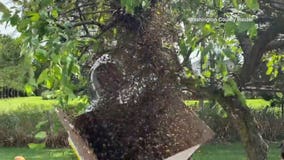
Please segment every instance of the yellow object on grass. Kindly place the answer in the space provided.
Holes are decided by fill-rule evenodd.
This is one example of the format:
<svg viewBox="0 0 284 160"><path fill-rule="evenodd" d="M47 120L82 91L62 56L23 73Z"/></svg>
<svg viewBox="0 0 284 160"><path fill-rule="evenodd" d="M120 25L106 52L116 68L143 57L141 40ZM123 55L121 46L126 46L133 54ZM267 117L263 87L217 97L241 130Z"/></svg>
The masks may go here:
<svg viewBox="0 0 284 160"><path fill-rule="evenodd" d="M16 160L25 160L25 158L21 156L17 156L13 159Z"/></svg>

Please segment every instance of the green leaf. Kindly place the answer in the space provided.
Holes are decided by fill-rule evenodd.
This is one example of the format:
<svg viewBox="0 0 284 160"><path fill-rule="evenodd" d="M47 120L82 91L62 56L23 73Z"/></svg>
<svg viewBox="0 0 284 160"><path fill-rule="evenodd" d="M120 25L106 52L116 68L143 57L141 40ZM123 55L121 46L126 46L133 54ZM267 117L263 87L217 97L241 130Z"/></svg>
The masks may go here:
<svg viewBox="0 0 284 160"><path fill-rule="evenodd" d="M145 8L149 8L151 4L152 3L148 0L143 0L142 3L142 7Z"/></svg>
<svg viewBox="0 0 284 160"><path fill-rule="evenodd" d="M55 10L52 10L51 14L54 18L58 18L59 15L57 10L53 9Z"/></svg>
<svg viewBox="0 0 284 160"><path fill-rule="evenodd" d="M239 95L240 92L239 91L238 87L236 83L233 79L229 79L223 83L223 86L224 96L232 96Z"/></svg>
<svg viewBox="0 0 284 160"><path fill-rule="evenodd" d="M258 36L257 35L257 26L256 25L252 25L249 29L248 31L250 39L251 38Z"/></svg>
<svg viewBox="0 0 284 160"><path fill-rule="evenodd" d="M183 39L179 41L180 53L183 57L184 56L184 57L185 58L189 58L187 57L185 57L186 56L187 56L188 50L188 46L187 48L186 43L184 39Z"/></svg>
<svg viewBox="0 0 284 160"><path fill-rule="evenodd" d="M131 0L122 0L120 1L122 6L124 6L127 12L133 14L134 14L134 10L133 1Z"/></svg>
<svg viewBox="0 0 284 160"><path fill-rule="evenodd" d="M35 135L35 137L36 139L41 140L46 138L47 136L46 132L45 131L41 131L39 132Z"/></svg>
<svg viewBox="0 0 284 160"><path fill-rule="evenodd" d="M44 69L46 70L43 70L37 80L38 85L39 84L44 82L48 77L48 75L49 69Z"/></svg>
<svg viewBox="0 0 284 160"><path fill-rule="evenodd" d="M33 93L33 87L31 85L27 84L25 86L25 91L28 95L32 95Z"/></svg>
<svg viewBox="0 0 284 160"><path fill-rule="evenodd" d="M0 3L0 12L4 13L3 14L3 17L1 18L5 18L10 16L10 12L8 8L1 2Z"/></svg>
<svg viewBox="0 0 284 160"><path fill-rule="evenodd" d="M39 149L44 149L46 147L45 144L46 143L41 143L37 144L35 143L32 143L28 144L28 147L31 149L36 149L34 150Z"/></svg>
<svg viewBox="0 0 284 160"><path fill-rule="evenodd" d="M80 73L80 66L78 64L74 64L72 68L72 73L76 75L79 75Z"/></svg>
<svg viewBox="0 0 284 160"><path fill-rule="evenodd" d="M239 6L238 0L232 0L233 6L236 8L238 8L238 4Z"/></svg>
<svg viewBox="0 0 284 160"><path fill-rule="evenodd" d="M277 97L282 98L283 98L283 93L279 92L276 92Z"/></svg>
<svg viewBox="0 0 284 160"><path fill-rule="evenodd" d="M278 70L274 70L272 79L273 77L276 78L278 76L279 72Z"/></svg>
<svg viewBox="0 0 284 160"><path fill-rule="evenodd" d="M192 73L189 69L185 67L184 70L185 68L185 74L187 78L191 78L192 77Z"/></svg>
<svg viewBox="0 0 284 160"><path fill-rule="evenodd" d="M48 120L44 120L46 121L41 121L36 125L36 129L38 129L38 130L45 126L47 123L48 125Z"/></svg>
<svg viewBox="0 0 284 160"><path fill-rule="evenodd" d="M273 71L273 67L271 66L270 66L267 68L266 75L271 75Z"/></svg>
<svg viewBox="0 0 284 160"><path fill-rule="evenodd" d="M61 56L56 54L51 54L51 58L54 64L55 63L57 63L55 64L60 63L61 59Z"/></svg>
<svg viewBox="0 0 284 160"><path fill-rule="evenodd" d="M258 0L246 0L246 4L250 10L251 9L254 10L258 10L259 9L259 5Z"/></svg>
<svg viewBox="0 0 284 160"><path fill-rule="evenodd" d="M40 14L38 13L30 13L29 16L30 16L30 20L33 22L35 22L39 21L40 17Z"/></svg>
<svg viewBox="0 0 284 160"><path fill-rule="evenodd" d="M29 24L29 19L21 19L23 20L19 20L18 24L17 22L17 27L16 27L19 32L21 32L25 31Z"/></svg>
<svg viewBox="0 0 284 160"><path fill-rule="evenodd" d="M19 16L16 14L15 14L10 18L10 22L12 26L13 26L17 25L20 20Z"/></svg>
<svg viewBox="0 0 284 160"><path fill-rule="evenodd" d="M216 3L214 4L217 8L222 9L224 7L223 0L215 0L214 2Z"/></svg>
<svg viewBox="0 0 284 160"><path fill-rule="evenodd" d="M45 62L47 59L48 54L46 50L39 48L37 50L36 48L35 55L36 59L40 61L41 62Z"/></svg>
<svg viewBox="0 0 284 160"><path fill-rule="evenodd" d="M47 6L51 4L52 4L53 0L40 0L40 4L43 6Z"/></svg>
<svg viewBox="0 0 284 160"><path fill-rule="evenodd" d="M255 28L256 27L254 22L239 22L237 25L237 29L238 33L242 33L247 32L250 28L254 27Z"/></svg>
<svg viewBox="0 0 284 160"><path fill-rule="evenodd" d="M224 95L225 96L234 96L235 94L235 93L231 85L230 84L225 82L223 85Z"/></svg>
<svg viewBox="0 0 284 160"><path fill-rule="evenodd" d="M40 18L44 19L48 18L49 14L45 9L43 9L39 11L39 14Z"/></svg>
<svg viewBox="0 0 284 160"><path fill-rule="evenodd" d="M58 78L60 80L62 77L62 70L61 66L57 65L56 64L53 68L53 72L54 76Z"/></svg>
<svg viewBox="0 0 284 160"><path fill-rule="evenodd" d="M225 31L228 35L232 35L236 33L235 32L237 28L236 24L233 22L228 22L226 23L225 23L224 27Z"/></svg>
<svg viewBox="0 0 284 160"><path fill-rule="evenodd" d="M209 70L207 70L202 73L206 78L209 78L211 75L211 71Z"/></svg>
<svg viewBox="0 0 284 160"><path fill-rule="evenodd" d="M141 0L122 0L120 1L121 5L121 6L125 7L126 11L131 14L134 14L135 10L136 7L140 6L144 8L148 8L149 4L150 6L150 1L148 0L143 0L145 1Z"/></svg>
<svg viewBox="0 0 284 160"><path fill-rule="evenodd" d="M235 53L230 50L232 49L227 48L223 50L225 52L223 52L226 57L227 57L233 62L237 59L236 56L236 54Z"/></svg>
<svg viewBox="0 0 284 160"><path fill-rule="evenodd" d="M205 24L203 28L204 35L205 34L213 33L214 31L214 30L210 24Z"/></svg>
<svg viewBox="0 0 284 160"><path fill-rule="evenodd" d="M53 83L52 78L51 80L50 78L46 80L46 84L45 84L48 89L51 89L53 85Z"/></svg>

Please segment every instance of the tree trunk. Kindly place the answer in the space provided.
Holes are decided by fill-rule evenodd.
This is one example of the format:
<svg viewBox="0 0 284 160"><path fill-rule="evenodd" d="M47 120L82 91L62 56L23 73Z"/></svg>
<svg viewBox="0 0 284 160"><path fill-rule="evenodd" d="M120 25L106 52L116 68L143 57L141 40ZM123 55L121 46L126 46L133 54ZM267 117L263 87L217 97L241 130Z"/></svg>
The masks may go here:
<svg viewBox="0 0 284 160"><path fill-rule="evenodd" d="M223 90L214 86L206 87L197 87L192 85L197 81L193 79L182 79L182 83L186 85L193 90L197 91L204 96L208 97L207 98L216 100L223 108L227 113L230 120L234 126L237 130L241 140L244 146L249 160L267 160L268 146L260 134L260 130L255 119L253 115L246 104L245 99L240 91L236 91L235 96L225 96Z"/></svg>
<svg viewBox="0 0 284 160"><path fill-rule="evenodd" d="M268 145L265 142L260 134L259 128L256 121L254 117L251 113L249 109L246 105L247 104L242 104L238 97L234 96L224 97L224 96L220 94L217 98L217 100L221 105L227 113L232 123L233 123L239 134L242 142L246 150L249 160L267 160Z"/></svg>

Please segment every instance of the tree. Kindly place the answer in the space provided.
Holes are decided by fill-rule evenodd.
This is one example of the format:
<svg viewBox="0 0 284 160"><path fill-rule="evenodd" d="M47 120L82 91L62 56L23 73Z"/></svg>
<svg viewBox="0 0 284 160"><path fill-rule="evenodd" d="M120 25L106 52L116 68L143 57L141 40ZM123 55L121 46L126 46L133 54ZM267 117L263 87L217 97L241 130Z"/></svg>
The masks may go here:
<svg viewBox="0 0 284 160"><path fill-rule="evenodd" d="M180 64L169 63L174 69L166 67L160 71L178 73L179 81L178 85L187 87L190 91L202 93L211 99L217 100L222 106L237 129L248 154L249 160L262 160L267 159L267 146L260 134L257 123L247 107L242 91L251 80L263 59L273 53L278 61L272 61L268 68L269 73L273 73L273 67L283 60L280 54L283 48L283 39L282 35L284 31L283 16L283 2L277 0L265 1L247 0L243 2L233 0L229 2L220 0L211 1L207 0L186 1L182 0L172 2L166 1L160 4L165 12L156 11L159 16L170 14L165 22L174 21L177 25L170 23L164 24L170 26L164 34L172 35L173 33L180 36L173 37L169 44L165 39L160 39L160 35L152 36L151 45L162 42L163 48L169 47L168 53L174 47L173 42L178 41L179 53L183 60ZM86 80L86 72L98 57L106 53L111 53L118 45L118 37L123 33L137 32L139 36L148 35L143 30L147 25L147 11L155 6L156 1L109 0L85 1L81 0L64 2L60 1L44 0L46 1L16 1L24 6L21 18L16 11L14 15L2 7L5 17L13 25L17 24L17 28L21 33L24 41L23 52L35 57L35 61L52 61L42 72L36 82L43 83L49 88L58 89L58 93L62 95L62 102L74 96L72 91L77 87L73 82ZM195 54L199 54L202 68L201 74L193 71L190 58ZM229 61L234 64L230 70L224 61ZM150 60L156 56L145 54L145 60ZM129 33L124 40L135 40L135 36L131 37ZM196 18L204 19L202 23L196 23ZM158 61L167 58L162 55L157 57ZM149 44L141 41L141 47ZM158 63L155 66L165 66ZM123 53L120 48L119 53Z"/></svg>
<svg viewBox="0 0 284 160"><path fill-rule="evenodd" d="M11 37L1 35L0 38L0 77L1 75L0 88L2 89L1 93L1 97L6 97L15 96L19 95L19 91L24 91L24 88L25 84L28 80L29 75L31 68L31 66L26 66L24 62L28 60L25 58L26 57L21 55L20 50L20 41L16 39L12 39Z"/></svg>
<svg viewBox="0 0 284 160"><path fill-rule="evenodd" d="M204 62L202 67L207 69L197 78L190 75L191 79L198 79L187 86L193 86L199 81L199 87L190 87L194 90L198 90L204 93L209 97L216 100L221 104L238 131L247 151L249 159L266 159L267 146L259 133L257 124L250 112L245 102L245 98L241 91L254 81L252 79L265 57L269 57L272 53L276 53L278 60L282 61L281 54L281 47L283 50L283 40L280 36L283 31L283 7L281 10L281 2L269 1L246 1L246 4L241 4L236 1L224 3L221 1L215 1L216 3L203 6L194 6L199 10L207 10L202 17L209 17L213 14L219 16L219 23L193 23L192 21L185 24L186 30L189 31L196 26L202 28L203 31L198 34L190 34L193 32L185 32L185 38L181 43L181 54L185 55L185 62L193 52L199 52ZM213 61L207 61L212 53L216 57L214 62L216 67L210 67L213 65L208 65ZM270 75L274 67L278 65L278 62L270 62L268 72ZM251 18L254 21L246 22L238 21L236 17ZM230 70L224 62L229 60L236 65ZM226 21L231 18L237 21L232 23L232 20ZM204 39L205 36L207 39L200 42L199 39ZM213 73L215 76L213 80L211 76ZM277 3L278 7L275 6Z"/></svg>

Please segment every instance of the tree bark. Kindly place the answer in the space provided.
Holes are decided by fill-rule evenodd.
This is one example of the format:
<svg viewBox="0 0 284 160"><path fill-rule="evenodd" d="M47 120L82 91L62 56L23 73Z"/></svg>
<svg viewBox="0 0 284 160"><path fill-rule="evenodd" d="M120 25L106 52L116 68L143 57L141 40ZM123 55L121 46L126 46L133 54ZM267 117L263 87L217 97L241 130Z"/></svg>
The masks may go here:
<svg viewBox="0 0 284 160"><path fill-rule="evenodd" d="M259 128L256 121L254 117L249 110L248 107L241 104L237 97L219 97L218 101L223 107L226 112L229 113L230 120L232 121L240 136L241 140L244 145L245 149L246 149L249 160L267 160L268 145L267 147L267 145L260 134Z"/></svg>
<svg viewBox="0 0 284 160"><path fill-rule="evenodd" d="M218 102L228 114L230 120L233 124L237 130L241 140L244 146L249 160L267 160L268 146L262 137L260 133L260 130L254 117L251 113L248 107L237 95L233 96L224 96L223 92L222 90L208 91L207 89L207 95L209 92L209 97L211 97L217 100Z"/></svg>
<svg viewBox="0 0 284 160"><path fill-rule="evenodd" d="M246 99L242 96L240 91L233 96L225 96L223 90L219 88L213 86L207 87L194 87L196 80L191 79L191 80L186 79L185 81L183 78L182 83L185 85L189 86L190 89L197 91L205 97L216 100L226 112L228 115L229 119L237 130L241 140L244 146L249 160L267 160L268 146L262 137L257 122L244 101Z"/></svg>

